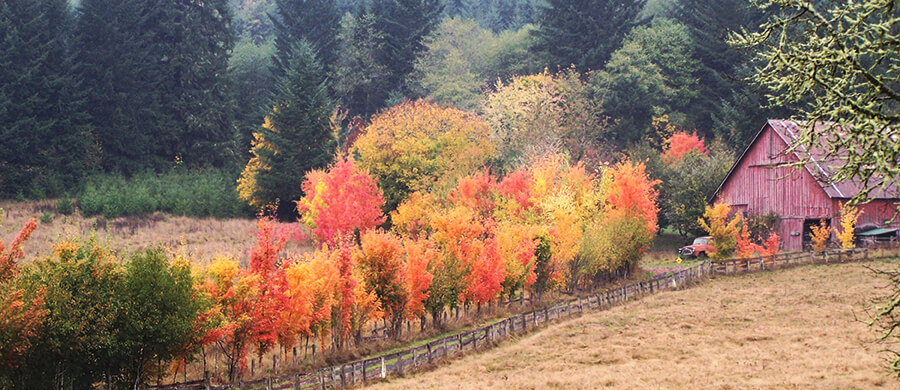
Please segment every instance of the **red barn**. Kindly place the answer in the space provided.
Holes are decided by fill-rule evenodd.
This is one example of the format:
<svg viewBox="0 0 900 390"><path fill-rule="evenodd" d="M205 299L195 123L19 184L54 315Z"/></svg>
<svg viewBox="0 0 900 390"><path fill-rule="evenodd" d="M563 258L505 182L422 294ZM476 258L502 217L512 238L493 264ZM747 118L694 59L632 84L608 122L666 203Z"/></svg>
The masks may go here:
<svg viewBox="0 0 900 390"><path fill-rule="evenodd" d="M749 216L777 214L779 221L777 234L783 239L783 250L802 250L808 242L809 227L824 219L830 224L839 222L841 204L858 194L861 186L850 180L832 183L829 179L837 162L825 160L823 150L818 148L805 149L799 148L792 153L784 153L800 134L800 128L796 122L784 120L768 120L731 169L711 199L715 203L727 203L734 210ZM894 218L900 204L900 187L892 182L885 190L875 189L868 194L871 201L861 207L863 211L856 226L886 229L877 231L884 234L896 236L900 223L900 218ZM810 161L802 166L785 166L800 161L807 157Z"/></svg>

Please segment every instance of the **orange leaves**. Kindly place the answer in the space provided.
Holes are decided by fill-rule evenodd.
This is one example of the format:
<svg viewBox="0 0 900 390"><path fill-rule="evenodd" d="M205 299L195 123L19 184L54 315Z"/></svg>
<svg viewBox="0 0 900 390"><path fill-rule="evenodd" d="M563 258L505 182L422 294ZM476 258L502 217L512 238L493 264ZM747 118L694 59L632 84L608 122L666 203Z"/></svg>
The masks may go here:
<svg viewBox="0 0 900 390"><path fill-rule="evenodd" d="M357 254L357 260L361 268L361 276L367 287L367 291L373 291L382 309L391 320L392 326L391 334L396 337L400 324L403 319L408 298L405 287L404 279L403 250L400 239L392 234L375 231L370 231L362 236L361 243L362 250Z"/></svg>
<svg viewBox="0 0 900 390"><path fill-rule="evenodd" d="M646 222L650 232L655 233L657 229L657 215L659 211L657 204L658 193L654 186L661 183L657 180L650 180L643 163L622 162L609 169L604 177L606 200L605 213L619 213L635 217Z"/></svg>
<svg viewBox="0 0 900 390"><path fill-rule="evenodd" d="M747 258L752 257L754 253L762 252L763 247L754 243L751 239L747 224L743 224L741 230L736 239L736 245L735 252L739 258Z"/></svg>
<svg viewBox="0 0 900 390"><path fill-rule="evenodd" d="M668 146L666 150L663 154L663 159L669 164L682 159L688 153L693 152L704 155L708 155L707 149L703 140L697 135L696 131L690 134L680 131L674 133L667 141Z"/></svg>
<svg viewBox="0 0 900 390"><path fill-rule="evenodd" d="M18 272L17 260L24 256L21 245L30 236L37 226L37 219L32 218L24 226L10 244L8 248L0 241L0 282L6 281L15 276Z"/></svg>
<svg viewBox="0 0 900 390"><path fill-rule="evenodd" d="M384 204L384 199L375 179L365 172L358 169L354 160L338 157L334 164L325 172L316 170L309 172L302 185L305 195L297 204L302 220L313 232L320 241L332 245L341 237L348 237L358 230L362 232L369 230L383 223L385 219L381 209Z"/></svg>
<svg viewBox="0 0 900 390"><path fill-rule="evenodd" d="M429 295L428 290L433 280L433 275L427 270L428 266L436 260L438 254L428 241L419 241L407 240L403 242L406 255L405 272L405 288L408 298L406 310L408 317L412 318L425 315L424 304Z"/></svg>

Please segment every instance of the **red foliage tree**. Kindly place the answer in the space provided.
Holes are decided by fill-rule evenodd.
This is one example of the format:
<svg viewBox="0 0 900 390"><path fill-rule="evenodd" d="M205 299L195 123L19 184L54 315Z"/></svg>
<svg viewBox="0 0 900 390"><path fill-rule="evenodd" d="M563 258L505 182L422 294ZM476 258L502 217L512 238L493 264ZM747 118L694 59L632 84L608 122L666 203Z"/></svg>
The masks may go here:
<svg viewBox="0 0 900 390"><path fill-rule="evenodd" d="M340 236L348 236L357 231L364 232L384 223L385 219L382 210L384 203L383 196L377 185L377 180L364 171L358 169L353 159L338 158L326 171L315 170L308 173L302 185L305 196L296 203L301 214L301 219L321 242L333 245Z"/></svg>
<svg viewBox="0 0 900 390"><path fill-rule="evenodd" d="M9 280L18 273L18 269L17 260L24 256L21 245L33 232L37 226L37 219L32 218L28 221L9 245L8 248L0 241L0 282Z"/></svg>
<svg viewBox="0 0 900 390"><path fill-rule="evenodd" d="M524 169L520 168L504 177L498 185L498 190L501 195L514 201L517 206L515 210L515 214L530 210L534 205L534 201L532 198L532 189L534 185L534 180L532 175Z"/></svg>
<svg viewBox="0 0 900 390"><path fill-rule="evenodd" d="M501 254L499 246L496 239L492 238L488 238L484 243L483 249L475 260L470 266L470 271L466 279L466 289L464 299L467 302L473 302L479 305L490 301L498 297L499 293L503 290L502 284L505 278L505 264Z"/></svg>
<svg viewBox="0 0 900 390"><path fill-rule="evenodd" d="M683 158L683 156L693 151L703 155L709 155L703 139L699 137L696 132L690 134L686 132L675 132L667 141L668 147L663 154L663 157L665 161L670 163Z"/></svg>

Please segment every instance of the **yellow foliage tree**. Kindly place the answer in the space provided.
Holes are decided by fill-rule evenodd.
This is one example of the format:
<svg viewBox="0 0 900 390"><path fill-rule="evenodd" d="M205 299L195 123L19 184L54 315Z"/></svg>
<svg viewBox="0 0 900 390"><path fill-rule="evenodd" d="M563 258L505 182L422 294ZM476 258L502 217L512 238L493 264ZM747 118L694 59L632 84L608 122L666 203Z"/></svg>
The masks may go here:
<svg viewBox="0 0 900 390"><path fill-rule="evenodd" d="M739 215L735 215L729 222L728 217L731 211L730 207L722 202L711 207L707 206L702 219L697 219L700 226L710 234L714 241L714 250L710 254L713 259L722 259L731 255L734 251L737 245L737 241L740 233L739 228L742 219Z"/></svg>
<svg viewBox="0 0 900 390"><path fill-rule="evenodd" d="M810 238L812 242L812 249L818 251L825 250L827 247L827 242L830 238L831 232L825 220L822 220L819 226L811 226L811 233Z"/></svg>
<svg viewBox="0 0 900 390"><path fill-rule="evenodd" d="M455 178L469 173L482 166L495 156L496 147L490 136L490 129L486 122L475 115L453 108L444 108L437 105L421 101L402 103L376 115L354 145L352 150L359 155L359 165L378 178L378 183L385 195L386 207L392 211L413 192L452 188Z"/></svg>
<svg viewBox="0 0 900 390"><path fill-rule="evenodd" d="M841 213L840 222L841 230L834 229L841 244L842 248L848 249L855 248L855 240L854 229L858 219L862 212L863 211L855 207L851 207L848 203L841 206Z"/></svg>

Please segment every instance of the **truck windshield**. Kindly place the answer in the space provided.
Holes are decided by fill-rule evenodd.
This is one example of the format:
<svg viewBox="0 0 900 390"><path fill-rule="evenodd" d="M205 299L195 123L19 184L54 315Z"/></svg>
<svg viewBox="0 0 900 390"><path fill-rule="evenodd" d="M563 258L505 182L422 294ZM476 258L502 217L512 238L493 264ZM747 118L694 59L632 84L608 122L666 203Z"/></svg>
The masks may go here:
<svg viewBox="0 0 900 390"><path fill-rule="evenodd" d="M693 245L705 245L708 243L706 238L700 237L702 238L696 238L693 243Z"/></svg>

